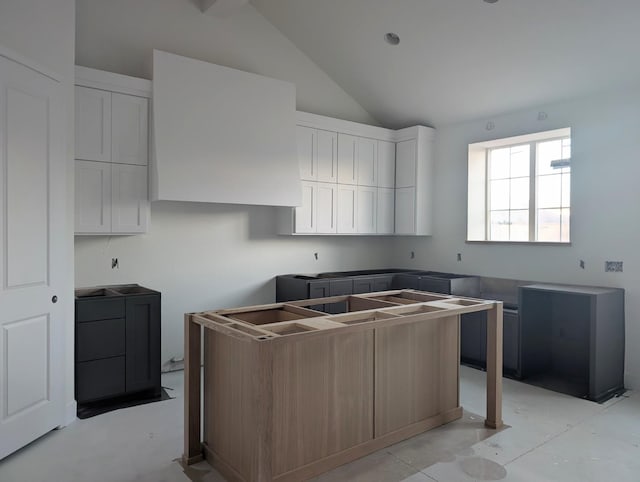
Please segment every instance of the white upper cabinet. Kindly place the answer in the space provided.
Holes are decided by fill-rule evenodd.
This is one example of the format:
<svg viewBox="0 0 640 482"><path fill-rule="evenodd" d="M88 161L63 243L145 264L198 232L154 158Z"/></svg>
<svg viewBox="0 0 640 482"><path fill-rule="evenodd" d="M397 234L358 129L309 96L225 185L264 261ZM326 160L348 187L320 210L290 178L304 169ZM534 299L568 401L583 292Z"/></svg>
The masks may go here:
<svg viewBox="0 0 640 482"><path fill-rule="evenodd" d="M323 130L316 130L317 146L316 152L317 162L317 180L323 182L336 183L338 177L337 150L338 142L337 133Z"/></svg>
<svg viewBox="0 0 640 482"><path fill-rule="evenodd" d="M317 202L316 217L317 221L316 232L326 234L337 233L337 185L334 183L317 182Z"/></svg>
<svg viewBox="0 0 640 482"><path fill-rule="evenodd" d="M112 203L111 210L111 232L124 234L143 233L147 231L148 217L149 210L147 172L146 166L119 164L113 163L112 167L111 196Z"/></svg>
<svg viewBox="0 0 640 482"><path fill-rule="evenodd" d="M316 130L311 128L301 126L297 126L296 131L297 150L300 169L300 176L301 180L309 180L307 181L317 180L316 136Z"/></svg>
<svg viewBox="0 0 640 482"><path fill-rule="evenodd" d="M396 188L395 211L395 233L401 235L427 236L432 234L433 186L433 129L421 126L417 126L397 131L398 141L396 151Z"/></svg>
<svg viewBox="0 0 640 482"><path fill-rule="evenodd" d="M352 234L357 233L358 229L357 210L357 186L351 185L342 185L338 184L337 189L337 233L342 234Z"/></svg>
<svg viewBox="0 0 640 482"><path fill-rule="evenodd" d="M395 198L395 189L391 188L378 188L377 193L377 215L376 232L379 234L394 234Z"/></svg>
<svg viewBox="0 0 640 482"><path fill-rule="evenodd" d="M75 120L76 124L75 141L75 155L76 159L96 161L111 161L111 92L85 87L75 87Z"/></svg>
<svg viewBox="0 0 640 482"><path fill-rule="evenodd" d="M385 141L378 141L378 187L387 188L395 188L396 155L396 146L395 142Z"/></svg>
<svg viewBox="0 0 640 482"><path fill-rule="evenodd" d="M349 184L356 185L358 180L358 159L357 155L358 141L358 137L346 134L338 133L338 177L337 182L343 184Z"/></svg>
<svg viewBox="0 0 640 482"><path fill-rule="evenodd" d="M397 143L396 168L396 182L395 187L398 188L410 187L415 186L416 178L416 173L417 139L409 139Z"/></svg>
<svg viewBox="0 0 640 482"><path fill-rule="evenodd" d="M302 181L302 205L295 208L295 221L294 232L299 233L316 233L316 217L317 195L317 183L314 182Z"/></svg>
<svg viewBox="0 0 640 482"><path fill-rule="evenodd" d="M75 160L75 233L86 233L95 234L111 232L111 199L112 191L111 186L112 180L111 163L79 160Z"/></svg>
<svg viewBox="0 0 640 482"><path fill-rule="evenodd" d="M361 186L377 186L378 182L378 145L376 139L362 138L358 138L357 159L357 183Z"/></svg>
<svg viewBox="0 0 640 482"><path fill-rule="evenodd" d="M148 165L148 99L125 94L113 93L111 100L111 161L117 163L143 165Z"/></svg>
<svg viewBox="0 0 640 482"><path fill-rule="evenodd" d="M306 187L302 207L279 211L278 232L284 234L388 235L422 236L431 235L433 167L433 129L422 126L416 126L395 131L306 113L297 112L300 172L310 181Z"/></svg>
<svg viewBox="0 0 640 482"><path fill-rule="evenodd" d="M400 188L396 190L395 199L395 234L408 235L415 234L416 228L416 208L415 187L410 187L408 188Z"/></svg>
<svg viewBox="0 0 640 482"><path fill-rule="evenodd" d="M358 186L357 191L357 198L356 202L357 210L357 232L361 234L376 234L377 214L377 187Z"/></svg>
<svg viewBox="0 0 640 482"><path fill-rule="evenodd" d="M76 66L76 118L75 155L76 159L75 234L134 234L147 232L149 217L148 172L148 125L149 99L152 84L148 81Z"/></svg>

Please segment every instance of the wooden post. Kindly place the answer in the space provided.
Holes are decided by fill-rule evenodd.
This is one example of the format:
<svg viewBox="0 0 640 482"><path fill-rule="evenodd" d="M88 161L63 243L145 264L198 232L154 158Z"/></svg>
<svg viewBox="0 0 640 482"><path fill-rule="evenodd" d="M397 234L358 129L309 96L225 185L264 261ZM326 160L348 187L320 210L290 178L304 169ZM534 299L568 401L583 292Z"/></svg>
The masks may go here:
<svg viewBox="0 0 640 482"><path fill-rule="evenodd" d="M183 462L188 465L198 462L203 459L201 443L201 337L202 329L200 325L192 321L190 315L186 313L185 317L184 348L184 382L185 386L184 395L184 447Z"/></svg>
<svg viewBox="0 0 640 482"><path fill-rule="evenodd" d="M486 415L485 426L495 429L499 428L503 425L502 416L502 377L503 355L503 302L496 302L494 308L487 312L487 382Z"/></svg>

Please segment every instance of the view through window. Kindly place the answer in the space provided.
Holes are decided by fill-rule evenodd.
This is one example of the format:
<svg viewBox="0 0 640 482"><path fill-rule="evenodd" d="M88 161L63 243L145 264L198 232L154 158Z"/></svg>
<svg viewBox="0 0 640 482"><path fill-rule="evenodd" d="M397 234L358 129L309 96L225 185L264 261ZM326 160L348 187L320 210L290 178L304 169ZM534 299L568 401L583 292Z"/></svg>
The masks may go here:
<svg viewBox="0 0 640 482"><path fill-rule="evenodd" d="M571 141L569 128L556 131L469 145L469 223L468 240L528 242L553 242L568 243L570 239L570 208ZM484 203L485 209L478 209L477 203ZM484 182L479 182L480 177L484 177Z"/></svg>

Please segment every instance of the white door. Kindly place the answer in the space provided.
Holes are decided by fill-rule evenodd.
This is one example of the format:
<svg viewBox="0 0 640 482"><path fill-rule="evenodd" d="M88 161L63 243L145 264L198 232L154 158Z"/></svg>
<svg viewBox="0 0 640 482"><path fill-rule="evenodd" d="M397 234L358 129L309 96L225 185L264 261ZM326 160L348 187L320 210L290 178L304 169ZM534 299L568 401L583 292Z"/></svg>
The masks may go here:
<svg viewBox="0 0 640 482"><path fill-rule="evenodd" d="M317 163L318 181L335 183L337 180L337 133L321 130L316 131L317 137L317 148L316 152L317 156Z"/></svg>
<svg viewBox="0 0 640 482"><path fill-rule="evenodd" d="M148 165L148 99L125 94L113 93L111 109L111 160L115 163Z"/></svg>
<svg viewBox="0 0 640 482"><path fill-rule="evenodd" d="M338 184L337 191L337 232L341 234L357 233L356 203L357 193L357 186L343 185Z"/></svg>
<svg viewBox="0 0 640 482"><path fill-rule="evenodd" d="M377 214L376 216L377 204L377 188L373 187L359 186L357 189L357 200L356 204L357 208L357 232L363 234L375 234L376 230Z"/></svg>
<svg viewBox="0 0 640 482"><path fill-rule="evenodd" d="M333 183L317 183L317 206L316 210L317 218L317 233L336 233L336 214L337 210L336 197L337 184Z"/></svg>
<svg viewBox="0 0 640 482"><path fill-rule="evenodd" d="M0 459L64 423L64 390L63 359L64 334L63 303L56 298L64 296L65 244L65 121L63 89L59 82L4 57L0 51L0 446Z"/></svg>
<svg viewBox="0 0 640 482"><path fill-rule="evenodd" d="M112 225L111 220L112 214L111 210L112 182L112 164L105 162L75 160L75 234L98 234L111 232Z"/></svg>

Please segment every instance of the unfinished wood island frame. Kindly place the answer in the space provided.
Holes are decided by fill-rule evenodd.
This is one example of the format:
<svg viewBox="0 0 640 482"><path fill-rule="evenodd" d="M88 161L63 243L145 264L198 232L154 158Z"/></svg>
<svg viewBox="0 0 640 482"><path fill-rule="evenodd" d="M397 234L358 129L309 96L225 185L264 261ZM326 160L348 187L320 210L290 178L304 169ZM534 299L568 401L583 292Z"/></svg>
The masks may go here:
<svg viewBox="0 0 640 482"><path fill-rule="evenodd" d="M459 314L480 311L488 311L487 348L487 409L485 425L494 429L502 426L502 303L409 290L396 290L359 295L340 296L242 308L185 314L185 446L183 460L189 464L206 458L219 472L231 481L297 481L304 480L385 447L462 417L462 408L459 403ZM306 306L346 301L347 313L332 315L310 309ZM204 395L201 406L201 338L204 330ZM201 408L204 419L204 438L201 442Z"/></svg>

